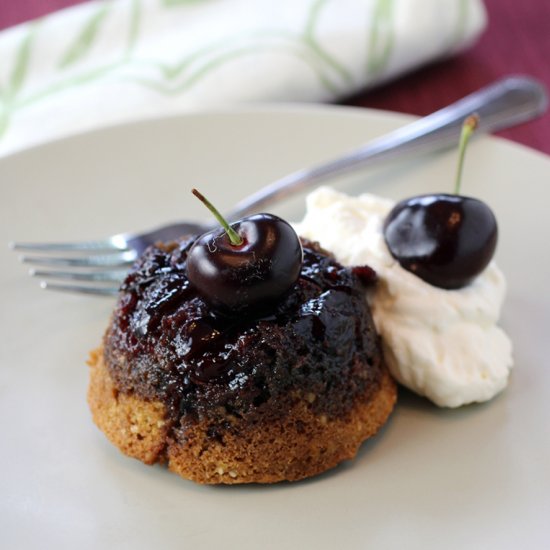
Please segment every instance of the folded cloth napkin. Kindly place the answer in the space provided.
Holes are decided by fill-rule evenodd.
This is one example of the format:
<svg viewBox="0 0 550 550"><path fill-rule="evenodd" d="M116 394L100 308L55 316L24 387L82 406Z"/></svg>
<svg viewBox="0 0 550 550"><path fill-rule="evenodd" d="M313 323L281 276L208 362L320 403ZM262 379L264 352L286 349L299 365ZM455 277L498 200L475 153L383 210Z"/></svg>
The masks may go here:
<svg viewBox="0 0 550 550"><path fill-rule="evenodd" d="M106 125L197 109L243 102L276 101L332 101L387 80L427 62L450 55L471 44L485 27L486 15L482 0L116 0L89 2L0 33L0 156L40 143Z"/></svg>

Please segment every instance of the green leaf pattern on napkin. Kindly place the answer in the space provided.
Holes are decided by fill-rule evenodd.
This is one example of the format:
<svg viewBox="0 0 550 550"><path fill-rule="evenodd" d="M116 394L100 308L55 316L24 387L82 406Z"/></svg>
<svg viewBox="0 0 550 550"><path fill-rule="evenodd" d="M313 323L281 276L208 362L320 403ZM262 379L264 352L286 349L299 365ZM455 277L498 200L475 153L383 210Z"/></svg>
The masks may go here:
<svg viewBox="0 0 550 550"><path fill-rule="evenodd" d="M0 88L0 138L4 134L8 127L13 104L18 94L23 86L27 75L33 40L35 38L38 22L29 23L28 29L20 43L15 55L11 73L7 85Z"/></svg>
<svg viewBox="0 0 550 550"><path fill-rule="evenodd" d="M344 81L351 83L353 79L350 73L343 64L340 63L323 48L316 37L316 31L318 22L322 9L327 2L324 0L317 0L312 5L303 35L303 39L306 45L321 59L339 73Z"/></svg>
<svg viewBox="0 0 550 550"><path fill-rule="evenodd" d="M374 5L372 17L373 22L371 26L368 48L367 71L371 75L380 73L384 69L388 62L391 54L394 41L393 16L394 0L378 0Z"/></svg>
<svg viewBox="0 0 550 550"><path fill-rule="evenodd" d="M135 45L138 40L141 22L142 15L141 14L141 5L139 0L132 0L130 8L130 21L129 30L126 48L126 55L129 56Z"/></svg>
<svg viewBox="0 0 550 550"><path fill-rule="evenodd" d="M32 45L36 32L37 25L36 23L31 26L21 42L16 54L7 89L7 99L9 100L16 96L23 85L27 74Z"/></svg>
<svg viewBox="0 0 550 550"><path fill-rule="evenodd" d="M221 0L155 0L120 0L126 24L123 36L110 36L114 27L108 24L116 2L110 1L90 3L80 27L61 51L58 62L46 79L27 85L29 68L33 61L39 62L40 49L36 44L36 36L41 28L47 26L48 17L25 26L19 46L10 62L12 66L6 82L0 82L0 139L5 133L14 114L51 96L73 88L104 84L107 80L144 88L167 97L183 95L215 71L238 60L264 53L296 60L315 77L328 98L350 93L365 81L372 81L372 75L382 75L391 60L395 40L394 17L395 0L368 0L364 2L366 28L369 33L363 47L366 64L363 76L353 75L343 59L337 59L334 52L322 41L320 29L327 6L337 10L339 0L310 0L301 29L286 29L279 27L266 27L217 36L194 50L188 50L180 58L168 55L146 55L140 45L140 40L145 41L145 25L151 9L164 10L181 15L187 10L199 10L201 3L205 5ZM463 33L466 17L466 0L455 0L462 3L455 33ZM106 55L98 55L96 49L102 38L108 38L114 46L110 46Z"/></svg>
<svg viewBox="0 0 550 550"><path fill-rule="evenodd" d="M137 67L146 66L157 68L157 78L120 75L122 79L166 95L182 94L214 70L238 58L255 55L259 52L270 52L282 55L289 55L301 60L317 77L322 86L332 93L338 93L340 89L339 82L343 81L349 85L351 77L346 68L323 49L316 37L316 28L322 9L331 0L315 0L311 2L303 33L294 33L268 28L224 38L188 54L176 62L168 63L162 60L141 59L132 53L139 41L142 8L140 0L132 0L128 13L129 29L125 47L118 61L89 67L79 73L64 78L63 72L68 68L75 69L85 60L102 31L109 14L111 2L102 2L83 24L75 39L67 47L58 63L59 73L47 87L25 95L23 85L32 50L33 39L36 32L37 24L31 24L16 56L8 90L0 96L0 136L7 128L10 115L16 111L69 88L89 84L117 71L124 65ZM189 5L212 0L161 0L161 8L166 9L184 9Z"/></svg>
<svg viewBox="0 0 550 550"><path fill-rule="evenodd" d="M469 9L470 5L467 0L460 0L458 8L459 10L459 14L457 20L455 29L454 36L452 36L452 43L448 46L452 49L454 45L458 43L463 37L466 31L468 22L469 14Z"/></svg>
<svg viewBox="0 0 550 550"><path fill-rule="evenodd" d="M77 62L87 54L91 48L109 11L111 3L104 3L99 8L85 23L81 31L74 42L69 47L59 63L59 68L64 68Z"/></svg>

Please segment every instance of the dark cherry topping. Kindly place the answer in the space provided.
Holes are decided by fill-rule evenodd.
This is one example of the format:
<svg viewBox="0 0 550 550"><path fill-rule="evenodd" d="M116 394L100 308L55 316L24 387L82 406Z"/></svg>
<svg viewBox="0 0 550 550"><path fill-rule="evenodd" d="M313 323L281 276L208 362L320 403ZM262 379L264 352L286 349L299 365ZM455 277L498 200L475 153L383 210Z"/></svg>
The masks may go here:
<svg viewBox="0 0 550 550"><path fill-rule="evenodd" d="M213 307L187 278L189 253L194 241L149 247L122 285L120 298L104 341L107 363L116 386L121 391L165 402L174 422L184 423L190 419L206 419L214 425L222 425L228 414L254 419L265 402L271 401L270 410L284 414L292 400L299 399L298 394L316 396L311 407L328 415L345 415L352 407L356 397L378 387L382 366L378 340L365 297L364 286L374 281L375 275L367 266L348 270L339 264L316 244L303 240L303 262L296 281L268 310L244 312L237 316L228 316Z"/></svg>
<svg viewBox="0 0 550 550"><path fill-rule="evenodd" d="M187 262L187 273L189 280L212 306L228 314L239 314L242 310L260 307L267 308L293 286L299 276L302 259L302 249L300 241L292 227L285 221L278 217L270 214L257 214L234 223L232 227L242 239L241 245L233 245L224 230L214 230L199 237L190 250Z"/></svg>
<svg viewBox="0 0 550 550"><path fill-rule="evenodd" d="M386 243L391 253L403 268L411 272L432 285L446 289L456 289L466 286L485 269L493 257L497 245L498 232L496 219L491 209L480 200L459 195L462 169L466 145L471 134L478 125L478 117L474 115L465 120L460 142L458 167L454 195L446 194L433 194L413 197L400 202L393 208L385 220L384 235Z"/></svg>
<svg viewBox="0 0 550 550"><path fill-rule="evenodd" d="M498 234L496 218L490 208L483 202L474 198L445 194L433 194L414 197L398 203L393 209L385 222L384 229L385 238L392 255L399 261L400 265L432 285L447 289L460 288L468 284L485 269L493 256L496 247Z"/></svg>

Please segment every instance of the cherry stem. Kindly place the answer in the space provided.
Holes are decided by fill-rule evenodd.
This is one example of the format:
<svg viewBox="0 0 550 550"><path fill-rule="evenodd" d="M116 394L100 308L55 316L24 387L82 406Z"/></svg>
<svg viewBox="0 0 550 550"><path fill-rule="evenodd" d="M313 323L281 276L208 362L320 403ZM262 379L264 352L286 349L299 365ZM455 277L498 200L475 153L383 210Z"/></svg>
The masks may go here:
<svg viewBox="0 0 550 550"><path fill-rule="evenodd" d="M243 239L227 222L216 208L196 189L193 187L192 192L211 212L222 226L229 237L230 241L233 246L239 246L243 243Z"/></svg>
<svg viewBox="0 0 550 550"><path fill-rule="evenodd" d="M469 140L479 123L479 117L476 113L466 118L463 124L460 138L459 151L459 157L454 193L458 195L460 191L465 152Z"/></svg>

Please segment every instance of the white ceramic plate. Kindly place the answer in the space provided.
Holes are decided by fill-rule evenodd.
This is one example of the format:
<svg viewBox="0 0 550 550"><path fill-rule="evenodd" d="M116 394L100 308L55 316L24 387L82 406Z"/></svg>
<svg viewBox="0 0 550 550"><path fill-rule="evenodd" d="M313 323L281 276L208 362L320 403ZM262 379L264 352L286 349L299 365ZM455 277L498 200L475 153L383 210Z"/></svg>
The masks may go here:
<svg viewBox="0 0 550 550"><path fill-rule="evenodd" d="M99 343L113 304L111 300L41 292L5 245L10 240L93 238L128 229L149 227L171 219L206 216L188 189L198 185L217 205L227 206L263 184L290 171L336 155L409 120L405 117L363 110L332 108L275 108L192 115L113 128L53 143L0 161L1 353L0 417L2 422L0 517L2 545L6 548L232 548L245 549L484 548L542 548L549 542L550 492L550 374L548 330L550 326L550 215L550 159L505 141L485 137L474 143L468 154L463 192L485 198L496 211L501 230L497 259L509 279L509 294L501 322L514 341L516 365L508 389L490 403L443 411L404 391L388 426L363 448L355 461L307 482L274 486L202 487L176 477L161 467L149 467L121 455L93 425L86 404L87 352ZM367 190L395 198L428 191L451 191L456 156L450 152L378 168L334 183L351 193ZM300 219L304 197L273 209L289 218Z"/></svg>

